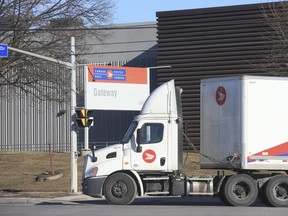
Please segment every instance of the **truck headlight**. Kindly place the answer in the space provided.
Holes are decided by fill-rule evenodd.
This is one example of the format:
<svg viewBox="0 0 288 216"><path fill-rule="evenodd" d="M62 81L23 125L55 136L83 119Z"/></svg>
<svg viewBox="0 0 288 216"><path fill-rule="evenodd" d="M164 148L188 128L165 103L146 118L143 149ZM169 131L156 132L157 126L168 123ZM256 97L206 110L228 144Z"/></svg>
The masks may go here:
<svg viewBox="0 0 288 216"><path fill-rule="evenodd" d="M98 172L98 167L95 167L86 172L85 178L90 177L96 177Z"/></svg>

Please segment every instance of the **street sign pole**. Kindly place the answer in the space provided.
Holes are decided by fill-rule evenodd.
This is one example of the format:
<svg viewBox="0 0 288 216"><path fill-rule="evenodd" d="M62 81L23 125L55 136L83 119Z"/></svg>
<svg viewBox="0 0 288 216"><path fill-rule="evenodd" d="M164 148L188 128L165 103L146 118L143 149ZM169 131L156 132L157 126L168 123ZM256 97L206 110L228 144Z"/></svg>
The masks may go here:
<svg viewBox="0 0 288 216"><path fill-rule="evenodd" d="M75 194L78 190L77 184L78 184L77 178L78 174L77 173L77 161L78 157L77 146L77 134L76 115L75 111L76 105L76 69L75 48L75 38L71 36L71 64L70 62L66 62L41 55L34 53L26 51L11 47L7 47L7 49L27 55L42 59L63 65L67 66L66 67L71 69L71 135L70 140L71 138L71 192ZM0 46L2 48L0 48L4 53L5 46Z"/></svg>
<svg viewBox="0 0 288 216"><path fill-rule="evenodd" d="M34 53L33 53L26 51L15 48L9 46L8 49L12 51L18 52L24 54L38 58L43 59L47 61L53 62L56 63L63 65L67 66L66 67L71 69L72 68L72 64L70 62L66 62L59 60L48 57Z"/></svg>

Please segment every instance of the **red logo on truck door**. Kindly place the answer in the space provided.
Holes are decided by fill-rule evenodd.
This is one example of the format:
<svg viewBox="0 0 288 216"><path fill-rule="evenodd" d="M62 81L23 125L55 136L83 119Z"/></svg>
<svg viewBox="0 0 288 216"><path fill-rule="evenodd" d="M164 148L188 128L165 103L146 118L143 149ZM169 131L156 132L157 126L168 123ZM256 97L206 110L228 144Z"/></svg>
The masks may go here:
<svg viewBox="0 0 288 216"><path fill-rule="evenodd" d="M215 94L216 98L216 102L219 104L217 105L223 105L225 103L227 95L226 96L226 91L224 87L223 86L219 86L221 87L218 87L216 91L216 96Z"/></svg>
<svg viewBox="0 0 288 216"><path fill-rule="evenodd" d="M142 155L143 160L147 163L151 163L155 161L156 157L156 154L153 150L149 149L145 151L144 151Z"/></svg>

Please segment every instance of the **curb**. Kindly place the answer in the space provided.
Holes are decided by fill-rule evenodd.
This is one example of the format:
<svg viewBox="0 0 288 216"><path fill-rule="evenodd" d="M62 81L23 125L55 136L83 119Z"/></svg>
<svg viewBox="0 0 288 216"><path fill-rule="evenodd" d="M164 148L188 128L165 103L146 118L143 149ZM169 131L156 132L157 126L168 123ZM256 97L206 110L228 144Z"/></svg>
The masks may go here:
<svg viewBox="0 0 288 216"><path fill-rule="evenodd" d="M81 192L77 193L63 192L12 192L2 192L4 191L0 192L0 198L40 198L49 199L59 197L73 196L77 195L81 195L83 193Z"/></svg>

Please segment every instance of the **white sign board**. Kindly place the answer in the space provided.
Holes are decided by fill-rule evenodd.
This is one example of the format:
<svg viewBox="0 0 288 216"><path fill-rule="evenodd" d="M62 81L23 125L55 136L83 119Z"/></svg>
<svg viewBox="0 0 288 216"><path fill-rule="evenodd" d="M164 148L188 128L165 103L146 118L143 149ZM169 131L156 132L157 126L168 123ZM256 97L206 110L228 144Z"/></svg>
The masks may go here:
<svg viewBox="0 0 288 216"><path fill-rule="evenodd" d="M125 110L140 111L145 101L150 94L149 73L149 68L116 67L112 66L101 66L89 65L86 67L85 78L85 108L93 110Z"/></svg>

